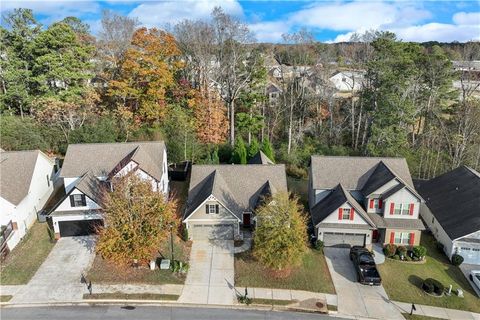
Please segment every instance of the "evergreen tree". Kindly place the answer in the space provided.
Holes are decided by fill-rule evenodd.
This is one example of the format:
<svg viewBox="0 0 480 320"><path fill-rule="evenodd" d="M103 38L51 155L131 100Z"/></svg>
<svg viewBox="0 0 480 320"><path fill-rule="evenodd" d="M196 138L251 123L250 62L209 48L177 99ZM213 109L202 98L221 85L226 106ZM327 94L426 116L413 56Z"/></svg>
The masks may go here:
<svg viewBox="0 0 480 320"><path fill-rule="evenodd" d="M250 159L252 158L259 152L260 148L259 144L256 138L254 137L253 137L250 144L249 143L248 154L248 159Z"/></svg>
<svg viewBox="0 0 480 320"><path fill-rule="evenodd" d="M247 164L247 150L245 144L243 140L239 135L236 139L233 152L233 163L240 164Z"/></svg>
<svg viewBox="0 0 480 320"><path fill-rule="evenodd" d="M262 144L261 149L266 156L272 161L275 162L274 153L272 145L268 138L265 138L262 142Z"/></svg>
<svg viewBox="0 0 480 320"><path fill-rule="evenodd" d="M218 151L218 147L216 147L213 152L212 155L212 164L218 164L220 163L219 158Z"/></svg>

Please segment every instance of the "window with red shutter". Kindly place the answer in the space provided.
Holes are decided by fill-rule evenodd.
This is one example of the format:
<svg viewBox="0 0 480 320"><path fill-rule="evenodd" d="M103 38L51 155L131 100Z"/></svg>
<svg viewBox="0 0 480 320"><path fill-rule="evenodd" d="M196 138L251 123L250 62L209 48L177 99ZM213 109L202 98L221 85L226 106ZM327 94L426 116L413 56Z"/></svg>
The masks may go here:
<svg viewBox="0 0 480 320"><path fill-rule="evenodd" d="M374 199L370 199L370 209L373 209L374 207Z"/></svg>
<svg viewBox="0 0 480 320"><path fill-rule="evenodd" d="M414 244L414 239L415 233L410 233L409 245L413 246Z"/></svg>
<svg viewBox="0 0 480 320"><path fill-rule="evenodd" d="M394 239L395 235L394 232L391 232L390 235L390 244L393 244L394 243Z"/></svg>
<svg viewBox="0 0 480 320"><path fill-rule="evenodd" d="M414 211L414 204L413 203L409 205L409 214L412 215L413 215Z"/></svg>
<svg viewBox="0 0 480 320"><path fill-rule="evenodd" d="M381 209L383 204L383 203L382 199L377 200L379 201L379 203L378 208Z"/></svg>
<svg viewBox="0 0 480 320"><path fill-rule="evenodd" d="M343 210L343 208L339 208L338 211L338 220L342 220Z"/></svg>
<svg viewBox="0 0 480 320"><path fill-rule="evenodd" d="M354 220L354 208L351 208L350 213L350 220Z"/></svg>
<svg viewBox="0 0 480 320"><path fill-rule="evenodd" d="M394 213L394 205L393 201L390 205L390 215L393 215Z"/></svg>

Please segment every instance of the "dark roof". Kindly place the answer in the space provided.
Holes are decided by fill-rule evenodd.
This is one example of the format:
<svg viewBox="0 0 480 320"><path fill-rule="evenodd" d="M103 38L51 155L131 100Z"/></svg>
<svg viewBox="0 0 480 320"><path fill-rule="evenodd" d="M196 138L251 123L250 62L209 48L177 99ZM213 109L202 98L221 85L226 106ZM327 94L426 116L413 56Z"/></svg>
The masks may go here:
<svg viewBox="0 0 480 320"><path fill-rule="evenodd" d="M161 180L163 173L163 168L162 168L165 145L163 141L156 141L152 142L105 143L79 144L69 144L61 172L61 177L80 177L89 170L97 177L110 175L113 171L118 169L119 164L125 164L132 160L138 163L140 169L141 169L157 180Z"/></svg>
<svg viewBox="0 0 480 320"><path fill-rule="evenodd" d="M251 165L193 165L192 167L188 197L186 209L184 216L186 218L202 203L211 195L212 195L220 201L240 219L243 211L253 211L259 203L260 198L265 196L269 192L287 192L287 188L285 168L284 164L274 165Z"/></svg>
<svg viewBox="0 0 480 320"><path fill-rule="evenodd" d="M376 166L374 170L364 185L361 191L364 196L366 197L396 177L394 173L385 165L383 161L380 161Z"/></svg>
<svg viewBox="0 0 480 320"><path fill-rule="evenodd" d="M100 206L101 204L102 189L106 186L99 180L90 172L90 171L86 173L76 182L74 187L83 193Z"/></svg>
<svg viewBox="0 0 480 320"><path fill-rule="evenodd" d="M360 214L371 226L375 226L371 219L366 213L362 207L341 184L338 184L329 194L314 206L311 210L311 215L312 221L315 226L324 220L328 216L342 205L347 202L354 208L356 213Z"/></svg>
<svg viewBox="0 0 480 320"><path fill-rule="evenodd" d="M480 230L480 174L474 170L466 166L462 166L428 181L419 182L417 190L424 199L428 207L449 237L454 240L478 231Z"/></svg>
<svg viewBox="0 0 480 320"><path fill-rule="evenodd" d="M260 150L254 157L249 160L248 164L274 164L274 162L266 155Z"/></svg>
<svg viewBox="0 0 480 320"><path fill-rule="evenodd" d="M14 205L18 205L28 194L38 157L42 155L52 163L52 170L54 165L53 161L39 150L33 150L29 151L0 151L0 196Z"/></svg>

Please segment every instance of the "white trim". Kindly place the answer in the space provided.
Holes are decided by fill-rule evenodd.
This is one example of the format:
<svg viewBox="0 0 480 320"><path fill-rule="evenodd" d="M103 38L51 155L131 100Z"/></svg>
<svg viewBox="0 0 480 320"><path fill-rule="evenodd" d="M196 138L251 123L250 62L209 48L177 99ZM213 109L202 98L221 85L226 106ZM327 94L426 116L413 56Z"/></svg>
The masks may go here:
<svg viewBox="0 0 480 320"><path fill-rule="evenodd" d="M224 207L228 212L236 218L236 221L241 222L242 220L240 219L227 207L212 194L210 196L205 199L202 203L193 210L192 211L189 215L189 216L183 219L183 222L188 222L193 213L201 207L208 201L216 201ZM226 221L233 220L231 219L222 219L220 220ZM196 219L193 221L201 221L200 219Z"/></svg>
<svg viewBox="0 0 480 320"><path fill-rule="evenodd" d="M400 191L404 189L408 189L406 190L421 203L424 202L424 199L412 188L401 179L397 177L389 181L396 180L404 185L403 186L403 187L387 197L383 198L384 200L388 199ZM389 189L384 192L385 193L389 192L391 189L396 187L397 186L393 186L393 187ZM366 197L366 198L371 196L371 195L375 193L373 192Z"/></svg>
<svg viewBox="0 0 480 320"><path fill-rule="evenodd" d="M475 233L480 231L480 230L476 230L478 231L475 231L471 233L464 235L458 238L453 239L452 242L455 241L460 241L458 240L469 236ZM436 219L435 215L432 214L434 217ZM439 222L440 226L442 225ZM443 229L443 226L442 227Z"/></svg>

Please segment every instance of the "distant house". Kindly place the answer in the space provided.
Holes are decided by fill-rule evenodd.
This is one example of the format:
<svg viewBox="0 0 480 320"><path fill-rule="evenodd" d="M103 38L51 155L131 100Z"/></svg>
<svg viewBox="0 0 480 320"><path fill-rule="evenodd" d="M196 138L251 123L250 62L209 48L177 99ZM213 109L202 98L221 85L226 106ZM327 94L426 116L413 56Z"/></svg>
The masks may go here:
<svg viewBox="0 0 480 320"><path fill-rule="evenodd" d="M3 250L6 245L11 251L25 235L37 218L37 212L41 210L54 190L54 183L56 178L55 161L39 150L34 150L30 151L15 151L9 152L1 151L0 174L0 223L2 227L0 242Z"/></svg>
<svg viewBox="0 0 480 320"><path fill-rule="evenodd" d="M361 90L363 86L364 80L364 73L357 71L339 71L329 78L330 82L331 82L337 91L344 92L353 92Z"/></svg>
<svg viewBox="0 0 480 320"><path fill-rule="evenodd" d="M462 166L430 180L417 182L417 190L421 194L425 201L421 208L421 216L432 233L439 242L443 244L445 253L451 258L452 254L456 253L460 255L464 258L464 263L475 264L480 264L480 173L466 166Z"/></svg>
<svg viewBox="0 0 480 320"><path fill-rule="evenodd" d="M402 158L344 157L312 156L309 174L309 203L312 222L315 232L315 236L327 246L349 246L353 245L370 246L374 243L386 244L390 243L400 245L417 245L420 241L421 232L424 228L423 224L419 218L419 208L423 200L414 187L406 161Z"/></svg>
<svg viewBox="0 0 480 320"><path fill-rule="evenodd" d="M249 226L253 223L256 208L272 195L278 192L287 192L287 187L285 165L262 164L229 165L193 165L186 208L183 218L183 222L188 230L189 237L194 240L209 239L222 239L226 240L233 239L239 235L240 226Z"/></svg>
<svg viewBox="0 0 480 320"><path fill-rule="evenodd" d="M279 100L280 96L282 93L283 92L280 86L273 82L269 82L266 87L266 91L265 91L268 98L268 101L270 104L274 104Z"/></svg>
<svg viewBox="0 0 480 320"><path fill-rule="evenodd" d="M53 225L56 237L86 235L92 233L96 225L103 224L102 207L102 192L111 190L112 186L111 181L116 178L130 174L134 174L143 180L151 183L152 190L160 192L167 196L169 189L167 158L166 148L164 142L153 142L107 143L83 144L74 144L68 146L61 173L64 183L66 196L59 202L50 215Z"/></svg>

